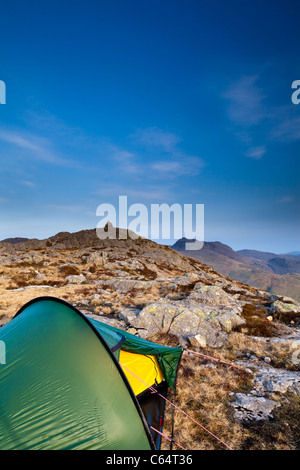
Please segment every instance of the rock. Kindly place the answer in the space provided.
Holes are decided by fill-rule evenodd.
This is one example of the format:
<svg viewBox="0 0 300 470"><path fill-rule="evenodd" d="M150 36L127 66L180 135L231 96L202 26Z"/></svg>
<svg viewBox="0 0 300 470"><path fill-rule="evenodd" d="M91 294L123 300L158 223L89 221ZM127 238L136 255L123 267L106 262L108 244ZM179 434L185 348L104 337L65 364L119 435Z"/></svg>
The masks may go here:
<svg viewBox="0 0 300 470"><path fill-rule="evenodd" d="M273 418L272 412L274 408L280 406L276 401L262 397L257 397L246 394L240 393L234 393L234 401L230 403L234 408L234 413L235 419L242 421L259 421L267 419Z"/></svg>
<svg viewBox="0 0 300 470"><path fill-rule="evenodd" d="M62 264L58 269L58 271L61 275L65 276L70 275L78 275L81 273L75 263L67 263L66 264Z"/></svg>
<svg viewBox="0 0 300 470"><path fill-rule="evenodd" d="M300 397L300 374L297 372L290 371L282 369L277 369L270 367L258 367L255 376L254 384L253 388L257 396L258 395L264 395L274 393L284 394L288 392L294 393Z"/></svg>
<svg viewBox="0 0 300 470"><path fill-rule="evenodd" d="M235 327L243 325L246 321L238 315L241 313L241 310L227 309L221 309L218 318L219 324L221 325L222 329L228 333Z"/></svg>
<svg viewBox="0 0 300 470"><path fill-rule="evenodd" d="M82 274L78 275L71 275L66 277L67 282L70 284L82 284L86 279L86 277Z"/></svg>
<svg viewBox="0 0 300 470"><path fill-rule="evenodd" d="M111 326L115 327L119 329L123 329L124 331L124 324L116 319L103 316L99 317L98 315L87 313L89 314L86 314L87 317L100 321Z"/></svg>
<svg viewBox="0 0 300 470"><path fill-rule="evenodd" d="M8 289L8 291L20 292L23 291L30 289L51 289L55 287L56 286L40 285L29 285L31 286L22 287L14 289Z"/></svg>
<svg viewBox="0 0 300 470"><path fill-rule="evenodd" d="M158 283L155 281L146 281L131 279L119 279L116 278L112 279L100 281L99 280L99 284L103 287L108 287L113 290L119 293L125 294L133 291L131 290L149 291L152 289L158 288Z"/></svg>
<svg viewBox="0 0 300 470"><path fill-rule="evenodd" d="M121 265L120 264L119 262L109 262L109 260L106 264L106 269L109 270L114 271L119 270Z"/></svg>
<svg viewBox="0 0 300 470"><path fill-rule="evenodd" d="M237 295L232 295L225 292L222 287L216 286L211 286L203 285L200 283L195 285L193 292L190 295L191 299L198 302L198 303L202 303L206 305L210 305L215 306L220 305L224 306L231 305L237 303Z"/></svg>
<svg viewBox="0 0 300 470"><path fill-rule="evenodd" d="M292 298L287 296L285 296L279 299L280 300L285 303L296 304L296 305L300 305L299 302L295 301L296 300Z"/></svg>
<svg viewBox="0 0 300 470"><path fill-rule="evenodd" d="M32 253L25 253L27 254L20 256L18 262L21 263L25 263L31 265L41 265L44 263L44 259L41 255L34 252L30 252Z"/></svg>
<svg viewBox="0 0 300 470"><path fill-rule="evenodd" d="M138 331L136 329L132 328L129 328L125 331L133 335L138 335Z"/></svg>
<svg viewBox="0 0 300 470"><path fill-rule="evenodd" d="M207 345L205 337L199 334L196 335L188 337L188 339L192 346L196 347L197 348L206 348L206 344Z"/></svg>
<svg viewBox="0 0 300 470"><path fill-rule="evenodd" d="M199 274L191 272L187 272L181 276L177 276L172 279L175 284L178 285L188 285L195 282L199 281Z"/></svg>
<svg viewBox="0 0 300 470"><path fill-rule="evenodd" d="M115 292L123 293L127 293L132 291L132 289L143 290L148 290L152 289L155 285L155 281L149 281L129 280L121 280L114 283L113 288L117 291Z"/></svg>
<svg viewBox="0 0 300 470"><path fill-rule="evenodd" d="M111 294L106 290L104 289L97 289L97 293L92 295L92 299L95 301L101 301L104 299L102 298Z"/></svg>
<svg viewBox="0 0 300 470"><path fill-rule="evenodd" d="M82 258L86 263L91 264L95 264L98 266L102 267L106 262L108 258L108 256L106 252L102 251L91 252L88 256L82 256Z"/></svg>
<svg viewBox="0 0 300 470"><path fill-rule="evenodd" d="M123 321L124 321L126 325L130 325L135 323L134 322L138 315L141 309L127 308L118 313L118 318Z"/></svg>
<svg viewBox="0 0 300 470"><path fill-rule="evenodd" d="M45 274L41 274L37 269L35 272L36 276L35 279L37 280L41 280L46 278L46 275Z"/></svg>
<svg viewBox="0 0 300 470"><path fill-rule="evenodd" d="M146 306L136 315L126 314L126 322L136 329L143 329L145 334L150 336L158 332L168 333L176 336L179 338L189 338L199 335L205 340L207 345L213 347L220 347L226 344L228 334L234 326L245 324L245 320L238 315L242 308L216 307L208 305L199 304L191 300L190 296L182 301L171 301L167 299L162 299Z"/></svg>
<svg viewBox="0 0 300 470"><path fill-rule="evenodd" d="M90 305L91 301L88 299L81 299L81 300L73 302L72 304L78 308L83 307L88 307Z"/></svg>
<svg viewBox="0 0 300 470"><path fill-rule="evenodd" d="M273 302L270 308L270 312L275 314L282 313L287 313L291 312L296 313L300 313L300 306L299 304L291 303L286 303L280 300L275 300L277 301Z"/></svg>
<svg viewBox="0 0 300 470"><path fill-rule="evenodd" d="M207 364L201 364L201 365L200 367L213 369L217 369L217 366L215 364L209 363Z"/></svg>
<svg viewBox="0 0 300 470"><path fill-rule="evenodd" d="M259 289L255 291L255 294L260 297L267 299L271 301L275 301L275 300L279 299L279 296L274 294L270 294L269 292L263 291Z"/></svg>
<svg viewBox="0 0 300 470"><path fill-rule="evenodd" d="M190 343L188 339L189 338L185 338L181 336L178 339L179 342L179 346L183 348L184 349L188 349L190 347Z"/></svg>

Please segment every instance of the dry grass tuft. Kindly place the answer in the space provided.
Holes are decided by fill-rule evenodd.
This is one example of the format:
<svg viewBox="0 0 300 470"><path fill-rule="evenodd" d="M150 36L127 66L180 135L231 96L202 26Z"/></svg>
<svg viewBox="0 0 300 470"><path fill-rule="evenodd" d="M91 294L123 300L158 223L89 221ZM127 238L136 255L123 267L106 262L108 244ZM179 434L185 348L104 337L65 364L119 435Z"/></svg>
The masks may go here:
<svg viewBox="0 0 300 470"><path fill-rule="evenodd" d="M293 323L297 326L299 326L300 324L300 313L298 312L288 311L290 312L284 312L276 313L274 317L277 320L286 324L289 324Z"/></svg>
<svg viewBox="0 0 300 470"><path fill-rule="evenodd" d="M274 450L299 449L300 421L300 398L293 395L287 396L283 405L273 413L275 419L261 423L246 424L234 420L233 409L230 405L234 393L248 393L253 387L253 374L240 367L231 367L213 362L196 356L183 354L178 373L177 392L176 398L174 391L169 392L168 398L208 430L235 450ZM286 347L277 343L270 343L264 340L258 341L254 338L235 332L230 335L228 344L224 348L217 350L203 349L201 353L223 360L231 361L239 359L248 353L253 354L262 359L267 355L271 358L273 367L278 366L293 369L286 353ZM167 403L165 416L164 433L170 437L172 433L172 424L174 414L174 440L184 447L189 450L227 450L226 446L219 441L206 431L194 423L180 412ZM176 346L176 339L160 334L150 339L171 346ZM170 445L168 441L162 440L162 450L168 450ZM173 450L178 450L175 444Z"/></svg>
<svg viewBox="0 0 300 470"><path fill-rule="evenodd" d="M242 359L249 355L254 356L261 360L263 360L267 355L271 360L271 366L288 370L299 370L299 365L292 363L292 353L290 347L287 343L274 342L245 335L241 333L233 332L229 336L226 353L227 357L231 357L233 360Z"/></svg>
<svg viewBox="0 0 300 470"><path fill-rule="evenodd" d="M241 424L234 422L229 404L231 392L241 391L249 388L252 379L251 375L239 369L231 369L227 367L206 365L198 358L184 356L179 370L177 390L176 404L212 433L232 448L240 448L244 438L244 430ZM205 430L194 423L176 409L175 415L174 440L189 450L222 450L227 449L224 445ZM167 435L171 435L172 412L171 405L167 405L166 414L167 418L165 424L164 431ZM168 448L168 444L163 444L163 448ZM171 394L170 399L174 399L174 393Z"/></svg>
<svg viewBox="0 0 300 470"><path fill-rule="evenodd" d="M274 418L273 420L247 424L245 427L247 430L247 436L242 444L242 448L245 450L300 450L300 397L292 394L287 395L284 403L273 412Z"/></svg>
<svg viewBox="0 0 300 470"><path fill-rule="evenodd" d="M275 330L274 326L268 319L267 321L268 312L265 308L252 304L248 303L244 305L242 313L242 317L246 320L246 324L243 325L236 328L236 331L242 331L242 332L250 335L266 337L270 337L274 336Z"/></svg>
<svg viewBox="0 0 300 470"><path fill-rule="evenodd" d="M59 266L58 272L65 277L71 275L78 275L80 274L80 270L75 266L71 265L64 265L60 267Z"/></svg>

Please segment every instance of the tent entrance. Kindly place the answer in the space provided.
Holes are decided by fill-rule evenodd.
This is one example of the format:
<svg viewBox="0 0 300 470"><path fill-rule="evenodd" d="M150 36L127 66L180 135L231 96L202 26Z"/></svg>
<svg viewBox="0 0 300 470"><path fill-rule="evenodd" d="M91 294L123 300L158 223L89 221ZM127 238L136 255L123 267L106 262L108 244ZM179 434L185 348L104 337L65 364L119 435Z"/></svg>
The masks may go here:
<svg viewBox="0 0 300 470"><path fill-rule="evenodd" d="M120 364L139 403L151 432L156 449L160 449L161 441L161 436L150 428L152 426L159 431L162 432L165 407L165 400L160 396L149 389L150 386L156 389L162 396L166 397L168 386L166 382L162 371L157 360L156 356L133 353L122 350L120 352Z"/></svg>
<svg viewBox="0 0 300 470"><path fill-rule="evenodd" d="M167 397L168 385L164 380L162 383L155 387L158 393L155 393L153 393L149 390L145 390L142 394L137 397L139 404L142 410L151 432L152 436L156 449L160 449L161 441L161 435L151 429L151 425L161 433L163 429L164 420L165 406L166 402L162 397L157 394L161 394L163 397Z"/></svg>
<svg viewBox="0 0 300 470"><path fill-rule="evenodd" d="M159 365L156 356L128 352L121 349L119 359L120 364L135 395L137 396L153 385L160 384L164 380L164 376Z"/></svg>

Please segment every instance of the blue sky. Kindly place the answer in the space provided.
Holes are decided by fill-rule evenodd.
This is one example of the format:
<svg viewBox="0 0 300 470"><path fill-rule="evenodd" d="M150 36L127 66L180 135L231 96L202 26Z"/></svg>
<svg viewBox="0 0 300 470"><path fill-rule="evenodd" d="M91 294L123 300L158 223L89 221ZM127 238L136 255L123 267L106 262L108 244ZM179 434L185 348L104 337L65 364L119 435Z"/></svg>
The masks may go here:
<svg viewBox="0 0 300 470"><path fill-rule="evenodd" d="M235 249L252 248L280 253L300 249L299 194L300 105L292 104L292 82L300 78L299 43L299 1L220 1L200 0L86 1L54 0L50 2L9 0L1 5L0 54L0 79L6 83L6 105L0 105L0 221L0 239L16 236L44 238L61 231L73 231L95 227L99 220L96 216L97 206L103 203L117 204L119 195L127 195L129 204L205 204L205 240L225 242Z"/></svg>

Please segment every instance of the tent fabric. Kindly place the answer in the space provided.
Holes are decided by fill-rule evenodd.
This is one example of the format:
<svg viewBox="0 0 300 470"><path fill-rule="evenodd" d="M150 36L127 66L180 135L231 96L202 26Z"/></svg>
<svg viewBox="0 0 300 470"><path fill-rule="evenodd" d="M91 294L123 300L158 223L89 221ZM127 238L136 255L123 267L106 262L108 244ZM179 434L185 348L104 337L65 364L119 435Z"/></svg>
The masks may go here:
<svg viewBox="0 0 300 470"><path fill-rule="evenodd" d="M101 322L101 328L99 324L100 323L99 321L88 318L89 322L94 326L96 330L101 336L114 354L117 359L119 359L120 351L120 349L122 345L126 339L124 335L122 333L121 335L121 330L119 331L115 331L107 328L105 324Z"/></svg>
<svg viewBox="0 0 300 470"><path fill-rule="evenodd" d="M105 342L95 331L86 319L67 304L56 300L44 298L26 305L13 320L0 329L0 338L6 344L6 364L0 365L0 449L10 450L27 449L62 449L149 450L154 448L153 441L143 414L127 381L114 356Z"/></svg>
<svg viewBox="0 0 300 470"><path fill-rule="evenodd" d="M110 325L104 324L98 320L92 319L92 324L101 335L102 328L126 337L121 346L118 359L123 370L135 394L144 414L150 430L151 426L161 432L163 429L163 421L165 406L165 400L161 397L167 397L168 386L174 390L177 374L177 370L180 363L182 352L182 348L168 347L154 343L122 330L116 328ZM160 448L161 440L161 436L151 429L151 433L156 449ZM151 392L148 388L150 386L159 391L160 395Z"/></svg>
<svg viewBox="0 0 300 470"><path fill-rule="evenodd" d="M29 302L20 309L13 320L0 329L0 339L6 345L6 364L0 364L0 449L87 449L124 450L159 449L160 439L150 429L151 425L162 430L165 401L156 394L150 393L146 384L152 385L166 394L168 385L174 389L177 371L182 352L182 348L172 348L156 344L85 316L77 309L63 300L52 297L40 297ZM142 379L133 379L132 374L122 370L122 364Z"/></svg>
<svg viewBox="0 0 300 470"><path fill-rule="evenodd" d="M126 376L135 395L137 396L154 384L159 384L164 380L164 376L155 356L138 354L120 350L119 360L120 364Z"/></svg>
<svg viewBox="0 0 300 470"><path fill-rule="evenodd" d="M152 355L156 357L170 389L174 389L176 380L178 365L179 365L182 353L182 348L178 347L168 347L154 343L117 328L105 324L105 328L110 331L118 333L126 338L121 347L123 351L125 351L147 355ZM104 324L97 320L92 320L92 324L101 335L102 328Z"/></svg>

